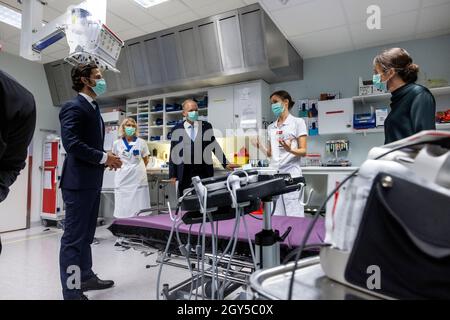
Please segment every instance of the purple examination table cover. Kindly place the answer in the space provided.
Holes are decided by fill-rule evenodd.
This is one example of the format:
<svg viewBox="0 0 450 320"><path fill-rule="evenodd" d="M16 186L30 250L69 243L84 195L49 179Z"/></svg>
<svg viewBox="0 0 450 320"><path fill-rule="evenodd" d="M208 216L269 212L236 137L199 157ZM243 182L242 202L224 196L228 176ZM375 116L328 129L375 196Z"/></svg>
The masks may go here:
<svg viewBox="0 0 450 320"><path fill-rule="evenodd" d="M130 231L130 235L136 235L137 230L148 229L162 231L169 233L173 223L168 214L162 214L154 216L139 216L130 218L116 219L108 229L115 235L127 235L127 227ZM290 226L292 229L288 236L280 246L286 249L292 249L300 246L304 236L312 218L289 217L283 216L272 216L272 228L279 231L281 236ZM324 219L320 218L317 222L306 244L315 244L322 243L325 235ZM228 240L232 235L235 223L235 219L230 220L219 221L218 228L219 239L224 239ZM261 231L263 226L263 222L247 215L243 218L246 220L249 235L251 240L254 241L255 235ZM248 242L247 235L242 218L240 222L238 238L240 242ZM183 234L188 234L190 226L182 223L178 231ZM199 235L200 224L194 224L191 229L192 235ZM207 236L211 236L211 224L208 222L205 228ZM181 217L183 213L178 216Z"/></svg>

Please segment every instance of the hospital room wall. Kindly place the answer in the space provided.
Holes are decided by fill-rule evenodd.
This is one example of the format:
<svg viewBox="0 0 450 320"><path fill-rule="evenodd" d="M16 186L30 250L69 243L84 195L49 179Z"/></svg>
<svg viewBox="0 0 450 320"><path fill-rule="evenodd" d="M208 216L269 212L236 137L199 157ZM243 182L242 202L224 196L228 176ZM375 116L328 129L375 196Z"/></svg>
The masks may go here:
<svg viewBox="0 0 450 320"><path fill-rule="evenodd" d="M384 49L392 47L402 47L409 51L415 61L421 68L419 83L424 80L425 76L429 79L446 79L450 84L450 35L426 39L420 39L375 47L339 54L309 59L304 59L304 80L272 84L273 91L282 89L288 91L295 100L310 98L318 98L321 93L327 93L341 92L341 97L346 98L358 95L358 80L360 76L364 79L371 79L373 73L372 62L374 57ZM365 135L343 135L310 137L308 151L310 153L324 153L325 141L336 138L349 138L352 150L350 156L354 165L359 166L365 159L369 150L374 146L384 143L384 133Z"/></svg>
<svg viewBox="0 0 450 320"><path fill-rule="evenodd" d="M37 121L32 146L32 154L33 158L32 171L32 175L31 216L30 220L32 224L40 221L40 198L41 172L39 168L41 164L42 152L42 145L45 138L49 133L43 132L40 129L49 130L55 130L59 132L59 118L58 120L59 109L53 106L48 84L43 65L38 63L29 61L17 56L2 52L0 55L0 69L9 74L13 77L33 94L36 102L37 114ZM24 195L22 200L26 201L26 196ZM22 171L21 174L27 174L27 172ZM14 214L14 212L6 213L7 214Z"/></svg>

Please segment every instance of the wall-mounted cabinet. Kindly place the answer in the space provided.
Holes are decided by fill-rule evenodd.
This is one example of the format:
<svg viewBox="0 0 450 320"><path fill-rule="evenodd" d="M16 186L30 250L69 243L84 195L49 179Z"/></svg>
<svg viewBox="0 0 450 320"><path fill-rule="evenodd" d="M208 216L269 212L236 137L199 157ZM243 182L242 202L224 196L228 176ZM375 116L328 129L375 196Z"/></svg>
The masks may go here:
<svg viewBox="0 0 450 320"><path fill-rule="evenodd" d="M208 89L209 103L209 122L213 124L214 130L219 131L223 133L230 129L235 129L234 110L234 86L227 86L212 88Z"/></svg>
<svg viewBox="0 0 450 320"><path fill-rule="evenodd" d="M187 78L192 78L198 76L202 73L200 66L201 60L199 60L199 51L197 30L192 26L187 28L183 28L178 31L178 35L179 43L181 51L181 56L184 67L185 74Z"/></svg>
<svg viewBox="0 0 450 320"><path fill-rule="evenodd" d="M239 18L238 11L225 14L218 17L217 22L219 39L221 54L221 60L224 70L231 70L244 67L244 62L241 36Z"/></svg>
<svg viewBox="0 0 450 320"><path fill-rule="evenodd" d="M74 66L62 60L54 62L45 64L44 67L48 82L53 104L56 106L60 106L65 102L73 98L77 94L72 88L71 72ZM103 73L108 87L108 93L112 93L131 88L132 84L129 72L128 63L128 54L126 48L121 51L121 56L118 61L117 66L121 73L115 73L111 71L107 71Z"/></svg>
<svg viewBox="0 0 450 320"><path fill-rule="evenodd" d="M248 8L250 9L240 9L239 15L241 26L241 32L245 65L248 67L254 67L267 63L267 55L265 41L265 33L263 21L263 12L260 8L256 9Z"/></svg>
<svg viewBox="0 0 450 320"><path fill-rule="evenodd" d="M143 44L145 51L145 56L147 59L146 67L148 68L151 83L160 83L164 82L165 77L164 76L164 70L162 58L162 53L160 47L160 43L157 37L151 37L150 38L143 40Z"/></svg>
<svg viewBox="0 0 450 320"><path fill-rule="evenodd" d="M141 41L137 41L132 43L127 44L127 54L129 70L132 87L142 87L147 85L150 83L149 78L147 74L146 62L145 55L144 45Z"/></svg>
<svg viewBox="0 0 450 320"><path fill-rule="evenodd" d="M117 67L120 71L121 72L117 74L110 71L106 73L113 74L117 77L118 81L118 87L117 85L119 91L128 89L132 87L131 77L130 74L128 62L128 51L126 47L122 49L121 54L118 60Z"/></svg>
<svg viewBox="0 0 450 320"><path fill-rule="evenodd" d="M320 101L318 105L318 114L319 130L319 134L323 135L328 134L353 133L353 99L349 99L340 99L336 100Z"/></svg>
<svg viewBox="0 0 450 320"><path fill-rule="evenodd" d="M254 82L242 83L230 86L217 87L208 89L209 101L209 121L215 130L220 132L222 136L228 136L231 129L233 135L237 129L246 129L255 130L264 129L267 124L272 120L269 98L270 94L270 88L268 84L263 81L256 81Z"/></svg>
<svg viewBox="0 0 450 320"><path fill-rule="evenodd" d="M116 73L110 72L105 72L103 75L104 79L105 79L107 84L107 88L109 92L115 92L119 90L119 81L118 76Z"/></svg>
<svg viewBox="0 0 450 320"><path fill-rule="evenodd" d="M202 67L205 74L212 74L220 72L223 70L221 61L219 45L218 37L217 26L214 21L198 24L198 28L200 43L200 47L202 51L202 55L203 57L202 62Z"/></svg>
<svg viewBox="0 0 450 320"><path fill-rule="evenodd" d="M72 88L71 72L72 66L66 62L59 61L45 65L45 69L48 81L52 99L55 105L59 106L66 101L74 97L76 93Z"/></svg>
<svg viewBox="0 0 450 320"><path fill-rule="evenodd" d="M171 33L163 34L160 38L161 46L162 52L163 50L164 64L166 73L166 77L167 81L173 81L178 80L184 78L184 74L181 61L179 51L180 47L177 43L178 41L176 32L169 32Z"/></svg>

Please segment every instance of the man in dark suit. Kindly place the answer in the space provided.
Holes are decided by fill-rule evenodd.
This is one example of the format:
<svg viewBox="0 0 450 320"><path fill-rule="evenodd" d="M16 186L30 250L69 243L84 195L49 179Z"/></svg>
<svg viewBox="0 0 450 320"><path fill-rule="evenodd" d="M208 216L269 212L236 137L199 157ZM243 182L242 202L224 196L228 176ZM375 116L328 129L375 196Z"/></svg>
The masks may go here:
<svg viewBox="0 0 450 320"><path fill-rule="evenodd" d="M183 190L187 189L191 185L192 177L198 176L202 179L214 176L214 170L212 156L213 152L224 168L230 170L236 166L228 162L223 152L214 135L212 125L208 122L198 120L198 106L196 102L192 100L186 100L183 104L183 115L186 120L173 128L171 135L171 147L169 163L169 176L173 184L178 182L178 196L182 195Z"/></svg>
<svg viewBox="0 0 450 320"><path fill-rule="evenodd" d="M0 71L0 202L6 199L9 192L9 188L16 180L21 170L25 167L28 147L32 139L36 123L36 109L34 97L31 93L10 76L2 71ZM0 253L2 248L0 240Z"/></svg>
<svg viewBox="0 0 450 320"><path fill-rule="evenodd" d="M105 153L103 148L104 142L104 124L95 98L106 91L106 84L100 71L95 64L87 64L73 68L72 75L73 89L79 93L75 98L65 103L60 112L61 131L62 141L67 154L63 168L60 186L61 187L66 210L64 235L61 240L60 259L60 272L64 299L77 300L84 300L88 298L82 293L91 290L99 290L112 287L115 282L100 280L92 270L92 262L91 245L94 238L98 215L103 177L105 166L115 170L121 167L120 158L110 153Z"/></svg>

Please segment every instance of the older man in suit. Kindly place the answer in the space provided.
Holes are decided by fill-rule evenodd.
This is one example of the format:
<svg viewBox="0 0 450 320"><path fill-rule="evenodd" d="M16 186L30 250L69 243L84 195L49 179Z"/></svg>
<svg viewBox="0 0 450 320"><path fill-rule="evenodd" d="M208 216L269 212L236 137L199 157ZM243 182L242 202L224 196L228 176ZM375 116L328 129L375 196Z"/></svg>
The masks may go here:
<svg viewBox="0 0 450 320"><path fill-rule="evenodd" d="M212 158L212 153L214 153L224 168L230 170L238 166L229 163L224 154L214 135L212 126L208 121L198 121L198 105L194 100L188 99L183 104L183 115L186 120L174 127L172 131L171 147L169 163L169 176L173 184L178 182L178 194L182 195L183 190L187 189L191 185L192 177L199 176L201 179L214 176L214 170Z"/></svg>

